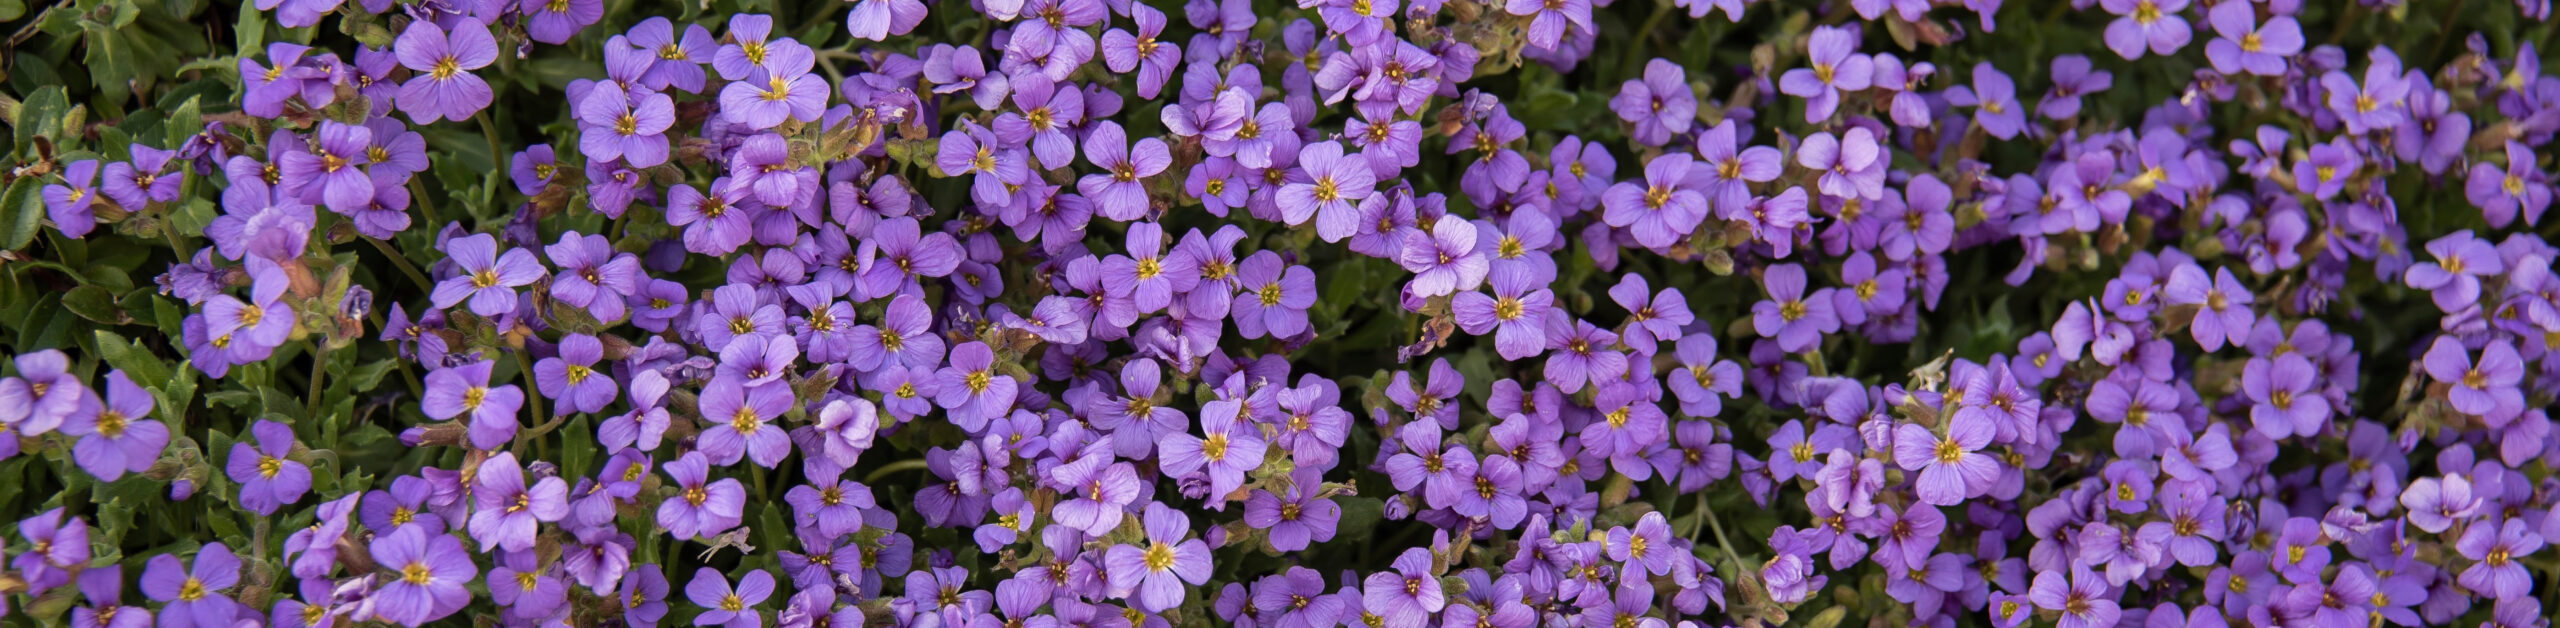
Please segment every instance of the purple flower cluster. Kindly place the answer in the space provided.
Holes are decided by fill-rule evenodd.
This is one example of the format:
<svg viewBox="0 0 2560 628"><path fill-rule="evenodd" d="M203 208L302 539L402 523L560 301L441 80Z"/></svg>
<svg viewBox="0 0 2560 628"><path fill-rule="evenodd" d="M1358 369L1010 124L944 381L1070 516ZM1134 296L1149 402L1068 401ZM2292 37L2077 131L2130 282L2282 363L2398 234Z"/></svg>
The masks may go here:
<svg viewBox="0 0 2560 628"><path fill-rule="evenodd" d="M49 222L67 239L137 216L182 214L189 173L220 197L198 249L160 277L189 377L261 388L306 354L316 394L331 352L377 349L413 388L370 417L416 453L388 476L350 472L326 409L208 427L165 405L176 378L111 368L100 388L61 350L20 354L0 386L0 458L58 453L98 482L169 481L171 495L293 523L278 552L206 541L135 556L149 605L122 606L122 567L93 561L89 521L59 508L21 520L0 595L81 601L74 625L597 624L1013 626L1749 626L1828 607L1914 625L2221 626L2546 625L2559 441L2547 409L2560 389L2560 249L2545 239L2560 91L2528 45L2501 59L2477 36L2463 60L2430 73L2384 45L2353 55L2304 38L2301 2L2081 1L2120 60L2179 58L2195 77L2176 97L2117 112L2115 58L1943 68L1876 43L1918 27L1943 40L1961 9L1990 31L1999 0L1855 0L1755 58L1757 74L1724 99L1701 86L1724 72L1649 58L1582 133L1557 133L1533 104L1468 87L1481 68L1592 63L1601 0L1304 0L1274 16L1243 0L1189 0L1179 11L1097 0L857 0L844 9L854 47L809 44L764 14L648 19L611 33L600 0L390 3L258 2L289 27L358 11L401 25L388 49L328 50L278 42L239 63L239 108L264 134L68 163L42 191ZM511 154L510 207L439 223L501 186L430 192L426 126L484 122L514 85L479 76L538 42L594 53L602 72L565 83L553 142ZM392 253L410 284L380 316L348 276L354 239ZM1941 301L2009 289L2050 293L2050 312L2002 301L1997 321L1942 330ZM1396 346L1374 374L1317 359L1352 337ZM2478 212L2402 213L2417 191L2456 179ZM968 42L912 41L935 11L972 24ZM1740 21L1755 1L1685 0L1663 6ZM1380 553L1337 575L1300 564L1353 546Z"/></svg>

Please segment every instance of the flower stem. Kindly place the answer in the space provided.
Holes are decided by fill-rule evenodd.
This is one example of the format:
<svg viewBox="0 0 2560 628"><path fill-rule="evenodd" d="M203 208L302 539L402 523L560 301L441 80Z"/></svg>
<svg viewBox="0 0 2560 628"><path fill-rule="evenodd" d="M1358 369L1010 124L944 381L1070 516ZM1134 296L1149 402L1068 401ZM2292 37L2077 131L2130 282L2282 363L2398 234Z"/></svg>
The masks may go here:
<svg viewBox="0 0 2560 628"><path fill-rule="evenodd" d="M308 393L305 399L307 417L317 419L320 415L320 408L326 369L327 349L326 345L315 338L311 343L312 369L308 378Z"/></svg>
<svg viewBox="0 0 2560 628"><path fill-rule="evenodd" d="M1739 566L1739 558L1729 541L1719 519L1711 506L1706 492L1701 491L1699 495L1698 507L1700 516L1712 527L1719 546L1725 553L1728 560L1733 561L1735 565ZM1697 535L1696 526L1693 522L1690 537L1694 540Z"/></svg>
<svg viewBox="0 0 2560 628"><path fill-rule="evenodd" d="M530 359L522 352L517 352L516 357L524 387L523 395L534 418L541 419L546 417L540 396L537 391L538 386ZM516 441L516 448L521 449L525 444L535 441L559 426L566 416L550 416L545 422L528 431L520 433Z"/></svg>
<svg viewBox="0 0 2560 628"><path fill-rule="evenodd" d="M367 236L360 236L375 247L388 258L417 284L422 291L433 291L433 282L427 276L404 257L381 240Z"/></svg>
<svg viewBox="0 0 2560 628"><path fill-rule="evenodd" d="M1629 47L1621 66L1621 74L1632 76L1638 74L1643 52L1649 48L1644 44L1650 37L1655 29L1667 18L1674 8L1672 0L1659 0L1655 11L1650 15L1637 32L1634 38L1627 41Z"/></svg>
<svg viewBox="0 0 2560 628"><path fill-rule="evenodd" d="M488 110L485 109L473 115L488 143L492 161L492 173L498 172L504 168L504 158L497 130L490 117ZM483 188L483 206L494 205L496 193L500 183L495 179L491 179Z"/></svg>
<svg viewBox="0 0 2560 628"><path fill-rule="evenodd" d="M881 479L893 473L910 470L923 469L927 467L926 461L921 458L912 458L891 463L873 471L864 478L863 483L867 485L876 483Z"/></svg>

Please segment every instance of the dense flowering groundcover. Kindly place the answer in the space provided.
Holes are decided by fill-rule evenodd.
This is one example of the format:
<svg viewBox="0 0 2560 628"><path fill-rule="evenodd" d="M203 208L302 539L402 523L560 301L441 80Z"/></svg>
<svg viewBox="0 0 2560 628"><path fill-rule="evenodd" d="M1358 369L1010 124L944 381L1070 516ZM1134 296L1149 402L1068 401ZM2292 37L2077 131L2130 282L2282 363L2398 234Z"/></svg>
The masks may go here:
<svg viewBox="0 0 2560 628"><path fill-rule="evenodd" d="M1 0L11 147L0 206L0 530L0 620L13 625L225 627L265 625L1632 626L2546 626L2560 603L2554 393L2560 393L2560 221L2549 221L2560 91L2535 44L2555 41L2550 1L1505 0L940 0L606 2L602 0L76 0L44 6Z"/></svg>

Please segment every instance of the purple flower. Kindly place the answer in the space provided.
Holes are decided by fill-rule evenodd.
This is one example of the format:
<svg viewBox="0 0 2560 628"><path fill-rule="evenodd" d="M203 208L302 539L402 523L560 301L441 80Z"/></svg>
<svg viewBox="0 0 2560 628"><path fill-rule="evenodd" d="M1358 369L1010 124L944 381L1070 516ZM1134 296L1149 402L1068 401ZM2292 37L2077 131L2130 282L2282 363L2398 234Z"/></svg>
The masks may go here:
<svg viewBox="0 0 2560 628"><path fill-rule="evenodd" d="M751 67L746 77L723 88L719 101L722 116L726 120L760 130L773 128L788 120L817 121L823 115L829 92L825 79L810 73L816 62L815 53L806 46L787 40L777 40L766 45L764 59Z"/></svg>
<svg viewBox="0 0 2560 628"><path fill-rule="evenodd" d="M1138 76L1137 93L1139 98L1154 99L1183 59L1182 48L1176 44L1159 40L1167 22L1162 12L1146 5L1133 3L1126 12L1137 28L1136 34L1116 28L1104 33L1100 42L1100 52L1111 72L1125 75L1135 70Z"/></svg>
<svg viewBox="0 0 2560 628"><path fill-rule="evenodd" d="M1141 138L1132 147L1118 123L1103 121L1085 137L1084 150L1087 160L1105 172L1083 176L1078 183L1078 190L1095 204L1095 212L1105 218L1121 221L1137 220L1147 214L1151 207L1145 178L1161 173L1173 162L1163 141L1153 137Z"/></svg>
<svg viewBox="0 0 2560 628"><path fill-rule="evenodd" d="M1277 338L1293 338L1309 329L1308 309L1316 304L1318 297L1315 273L1303 265L1287 265L1277 253L1260 250L1237 266L1236 280L1240 290L1235 292L1230 307L1231 316L1241 336L1249 340L1267 335Z"/></svg>
<svg viewBox="0 0 2560 628"><path fill-rule="evenodd" d="M906 287L919 284L923 278L949 276L964 258L957 241L949 233L922 234L919 221L908 216L885 220L875 227L871 238L863 240L856 254L862 262L858 275L861 288L859 300L877 299L904 292Z"/></svg>
<svg viewBox="0 0 2560 628"><path fill-rule="evenodd" d="M95 225L94 209L100 201L95 187L100 167L96 159L73 161L63 168L60 182L46 186L42 192L49 217L65 236L77 239L84 237Z"/></svg>
<svg viewBox="0 0 2560 628"><path fill-rule="evenodd" d="M228 628L240 609L236 602L221 593L239 584L241 562L225 544L214 541L198 550L191 567L183 566L177 555L164 553L151 557L139 582L148 598L165 603L158 612L161 626L172 628Z"/></svg>
<svg viewBox="0 0 2560 628"><path fill-rule="evenodd" d="M1741 396L1744 379L1740 366L1732 361L1716 359L1717 341L1711 333L1695 333L1679 338L1675 351L1686 377L1676 373L1671 377L1669 386L1681 404L1681 413L1694 417L1713 417L1720 414L1723 397L1737 398Z"/></svg>
<svg viewBox="0 0 2560 628"><path fill-rule="evenodd" d="M1633 139L1647 145L1661 145L1678 135L1685 135L1696 120L1697 101L1686 81L1684 67L1667 59L1656 58L1647 62L1643 78L1626 80L1609 105L1619 118L1634 125ZM1510 0L1509 9L1516 12L1524 4L1535 7L1544 5L1541 0ZM1550 9L1541 13L1541 20L1560 9ZM1582 10L1587 17L1589 9L1585 6Z"/></svg>
<svg viewBox="0 0 2560 628"><path fill-rule="evenodd" d="M1150 503L1145 510L1143 521L1147 543L1144 548L1134 545L1112 545L1106 552L1104 559L1113 596L1129 599L1142 611L1156 612L1180 607L1186 596L1185 582L1197 585L1207 582L1212 564L1208 545L1198 539L1182 540L1191 532L1189 517L1160 503Z"/></svg>
<svg viewBox="0 0 2560 628"><path fill-rule="evenodd" d="M261 515L273 514L281 506L296 502L312 487L311 469L304 463L288 459L296 444L291 427L279 422L260 420L250 430L254 445L247 441L234 443L226 466L228 477L240 484L239 505Z"/></svg>
<svg viewBox="0 0 2560 628"><path fill-rule="evenodd" d="M2436 305L2445 313L2460 312L2477 304L2481 295L2481 277L2499 275L2506 272L2505 260L2491 243L2477 238L2468 229L2448 234L2431 241L2425 247L2435 261L2415 263L2406 270L2405 280L2410 287L2430 291Z"/></svg>
<svg viewBox="0 0 2560 628"><path fill-rule="evenodd" d="M284 182L301 182L298 197L301 202L315 205L323 203L333 211L352 215L370 203L375 193L374 182L363 166L371 162L368 149L372 141L372 131L365 126L323 121L316 136L316 146L311 151L286 151L278 160ZM110 173L110 186L115 182Z"/></svg>
<svg viewBox="0 0 2560 628"><path fill-rule="evenodd" d="M2189 326L2191 334L2201 348L2208 351L2219 349L2227 338L2236 342L2248 336L2255 320L2254 311L2249 307L2254 301L2255 295L2226 268L2218 268L2215 275L2209 279L2202 268L2191 264L2183 264L2174 269L2164 291L2165 300L2174 305L2201 305Z"/></svg>
<svg viewBox="0 0 2560 628"><path fill-rule="evenodd" d="M252 301L244 302L227 294L217 294L204 303L207 332L216 336L230 336L233 342L243 346L269 348L280 346L287 340L295 325L296 311L289 305L279 302L290 282L278 266L261 258L252 258L248 265L253 283Z"/></svg>
<svg viewBox="0 0 2560 628"><path fill-rule="evenodd" d="M527 17L526 32L533 40L548 44L563 44L586 26L593 24L602 18L604 11L603 0L523 0L518 10Z"/></svg>
<svg viewBox="0 0 2560 628"><path fill-rule="evenodd" d="M78 578L81 595L90 602L89 606L72 608L70 624L76 628L149 628L152 616L147 609L122 605L123 568L120 564L84 570Z"/></svg>
<svg viewBox="0 0 2560 628"><path fill-rule="evenodd" d="M2370 61L2362 85L2342 71L2331 71L2321 77L2321 87L2328 91L2327 107L2347 128L2349 133L2359 134L2380 130L2390 130L2400 125L2405 118L2404 103L2410 92L2410 81L2403 78L2400 60L2386 48L2375 48L2370 54Z"/></svg>
<svg viewBox="0 0 2560 628"><path fill-rule="evenodd" d="M611 377L598 374L594 367L603 357L603 344L592 335L573 334L563 338L559 346L559 354L536 363L534 369L538 388L546 397L559 402L558 412L600 412L615 399L618 389Z"/></svg>
<svg viewBox="0 0 2560 628"><path fill-rule="evenodd" d="M1895 429L1893 452L1896 463L1905 470L1918 472L1915 486L1922 502L1938 506L1954 505L1969 497L1982 494L1989 490L2000 470L2000 463L1992 456L1980 452L1996 436L1996 427L1978 414L1959 413L1947 426L1948 433L1943 439L1921 425L1903 423Z"/></svg>
<svg viewBox="0 0 2560 628"><path fill-rule="evenodd" d="M753 234L749 210L736 205L750 196L750 190L732 188L725 177L712 182L712 194L706 195L689 184L677 184L669 189L667 201L667 218L670 225L684 228L682 238L687 251L708 255L725 255L748 242Z"/></svg>
<svg viewBox="0 0 2560 628"><path fill-rule="evenodd" d="M1313 543L1331 541L1343 512L1341 507L1330 499L1320 496L1321 473L1310 467L1301 467L1291 477L1292 482L1278 494L1266 489L1256 489L1245 503L1243 517L1247 524L1267 531L1267 540L1274 551L1291 552L1304 549Z"/></svg>
<svg viewBox="0 0 2560 628"><path fill-rule="evenodd" d="M1769 267L1764 273L1763 282L1770 299L1752 305L1754 329L1763 337L1776 339L1780 349L1789 352L1800 352L1815 347L1824 335L1837 330L1840 323L1834 310L1834 299L1827 288L1814 293L1808 298L1805 292L1805 274L1800 266L1793 264L1782 264Z"/></svg>
<svg viewBox="0 0 2560 628"><path fill-rule="evenodd" d="M754 628L764 625L760 612L752 607L764 601L773 593L775 582L770 573L761 569L752 570L740 579L734 591L725 576L718 570L707 566L699 569L685 589L687 598L705 610L693 619L697 626L721 625L730 628Z"/></svg>
<svg viewBox="0 0 2560 628"><path fill-rule="evenodd" d="M1977 106L1974 118L1977 124L1993 137L2005 140L2014 138L2025 129L2025 111L2016 98L2015 84L2010 78L1988 62L1979 62L1973 68L1973 86L1955 86L1948 91L1949 103L1959 106Z"/></svg>
<svg viewBox="0 0 2560 628"><path fill-rule="evenodd" d="M1290 171L1286 183L1280 187L1276 198L1284 223L1293 226L1304 224L1311 218L1317 219L1318 233L1329 242L1337 242L1356 231L1358 219L1353 205L1370 197L1376 182L1375 173L1364 159L1346 160L1340 143L1325 141L1305 145L1298 153L1298 169Z"/></svg>
<svg viewBox="0 0 2560 628"><path fill-rule="evenodd" d="M918 0L857 0L847 18L847 27L852 38L880 41L891 35L905 35L919 25L928 14L928 8Z"/></svg>
<svg viewBox="0 0 2560 628"><path fill-rule="evenodd" d="M582 308L600 321L615 321L623 316L631 296L639 292L641 281L644 277L638 256L627 253L616 254L604 235L585 235L573 230L564 233L557 242L545 248L546 255L559 270L550 287L552 296L565 303Z"/></svg>
<svg viewBox="0 0 2560 628"><path fill-rule="evenodd" d="M2062 572L2049 570L2038 573L2030 589L2029 598L2038 608L2061 613L2060 628L2104 628L2117 625L2121 610L2105 580L2084 567L2074 565L2067 579Z"/></svg>
<svg viewBox="0 0 2560 628"><path fill-rule="evenodd" d="M1625 228L1631 233L1638 244L1655 249L1666 248L1686 238L1707 215L1709 198L1688 183L1700 169L1687 153L1671 153L1657 157L1645 165L1645 180L1620 182L1607 189L1602 197L1606 210L1602 218L1611 226Z"/></svg>
<svg viewBox="0 0 2560 628"><path fill-rule="evenodd" d="M2305 42L2298 22L2291 15L2276 15L2261 25L2257 20L2255 5L2246 3L2221 3L2212 8L2208 14L2208 21L2220 37L2207 43L2206 52L2213 69L2224 74L2237 74L2244 71L2261 76L2279 76L2286 72L2286 58L2302 51Z"/></svg>
<svg viewBox="0 0 2560 628"><path fill-rule="evenodd" d="M690 93L699 93L703 87L706 76L702 66L703 60L715 54L714 40L709 31L700 24L688 24L679 38L672 22L664 17L650 17L633 26L627 34L627 42L634 48L654 58L640 80L640 84L654 90L677 89Z"/></svg>
<svg viewBox="0 0 2560 628"><path fill-rule="evenodd" d="M2525 365L2515 348L2502 339L2488 342L2475 365L2462 342L2451 336L2439 336L2424 356L2423 367L2430 378L2451 385L2447 398L2456 411L2485 418L2493 425L2503 425L2524 412L2527 407L2520 386L2525 374Z"/></svg>
<svg viewBox="0 0 2560 628"><path fill-rule="evenodd" d="M1592 0L1505 0L1504 11L1512 15L1531 18L1525 33L1527 44L1537 48L1556 49L1567 34L1568 25L1584 33L1598 33L1592 15L1594 9ZM1657 59L1657 63L1668 63Z"/></svg>
<svg viewBox="0 0 2560 628"><path fill-rule="evenodd" d="M515 310L516 298L515 288L530 284L542 277L543 267L532 252L522 249L509 250L501 258L495 238L487 234L476 234L447 240L446 251L460 272L439 282L434 289L431 300L436 308L449 308L469 298L471 311L482 316L492 317Z"/></svg>
<svg viewBox="0 0 2560 628"><path fill-rule="evenodd" d="M2253 403L2250 419L2260 433L2274 439L2281 439L2291 436L2317 436L2328 424L2331 410L2326 397L2320 394L2318 386L2319 370L2301 355L2288 353L2271 360L2262 358L2250 360L2243 371L2242 389Z"/></svg>
<svg viewBox="0 0 2560 628"><path fill-rule="evenodd" d="M676 495L659 503L656 522L670 534L682 539L707 538L720 535L741 522L745 496L743 486L736 478L726 478L713 482L707 477L711 462L700 452L689 452L662 467L678 490Z"/></svg>
<svg viewBox="0 0 2560 628"><path fill-rule="evenodd" d="M175 151L159 149L139 144L130 145L131 162L116 162L106 165L101 172L103 193L117 204L129 210L138 210L153 202L167 202L176 200L182 190L183 176L173 176L166 171L168 163L178 155ZM364 142L360 140L353 145L361 146ZM307 177L292 179L303 182Z"/></svg>
<svg viewBox="0 0 2560 628"><path fill-rule="evenodd" d="M2441 533L2453 526L2456 522L2469 519L2483 502L2473 495L2472 482L2461 474L2447 474L2441 478L2427 477L2414 480L2401 494L2399 502L2407 511L2405 518L2411 525L2430 533Z"/></svg>
<svg viewBox="0 0 2560 628"><path fill-rule="evenodd" d="M69 371L71 364L68 355L59 350L47 349L19 355L13 359L18 375L11 378L0 378L0 426L17 435L0 435L0 439L13 439L22 436L38 436L50 432L75 417L93 413L97 403L94 393Z"/></svg>
<svg viewBox="0 0 2560 628"><path fill-rule="evenodd" d="M2101 6L2110 13L2121 16L2109 24L2104 33L2105 44L2128 61L2142 58L2147 50L2151 53L2164 56L2173 55L2190 42L2192 34L2190 25L2180 14L2188 7L2188 0L2100 0Z"/></svg>
<svg viewBox="0 0 2560 628"><path fill-rule="evenodd" d="M2077 116L2081 108L2083 96L2107 90L2112 87L2112 73L2104 70L2093 70L2090 59L2081 55L2062 55L2054 59L2051 69L2054 87L2038 105L2038 114L2050 119L2065 120ZM2186 28L2182 19L2169 15L2166 20L2176 21L2181 32ZM2171 0L2182 5L2187 0ZM2126 20L2121 19L2115 24L2123 24ZM2130 56L2140 55L2138 50ZM2147 3L2151 0L2134 0ZM2184 42L2184 34L2179 41Z"/></svg>
<svg viewBox="0 0 2560 628"><path fill-rule="evenodd" d="M662 619L668 610L663 600L670 587L660 568L655 565L643 565L623 579L618 594L614 599L623 603L625 621L634 626L653 628L658 620Z"/></svg>
<svg viewBox="0 0 2560 628"><path fill-rule="evenodd" d="M1407 290L1416 297L1441 296L1474 289L1483 283L1489 271L1489 256L1477 247L1479 242L1475 225L1465 220L1445 219L1436 222L1427 234L1419 230L1407 233L1397 261L1407 270L1417 274L1407 285Z"/></svg>
<svg viewBox="0 0 2560 628"><path fill-rule="evenodd" d="M1626 331L1621 338L1642 354L1651 355L1657 342L1678 336L1681 329L1694 321L1685 296L1678 288L1668 287L1648 298L1649 287L1642 275L1631 273L1622 277L1621 281L1609 290L1611 299L1629 312Z"/></svg>
<svg viewBox="0 0 2560 628"><path fill-rule="evenodd" d="M710 457L711 462L727 467L749 457L760 467L775 468L791 453L791 442L784 427L768 424L795 406L789 384L780 381L752 384L741 376L723 376L714 378L702 391L699 403L700 415L713 424L699 436L700 452ZM730 346L736 347L749 342L763 343L759 337L745 337Z"/></svg>
<svg viewBox="0 0 2560 628"><path fill-rule="evenodd" d="M448 420L460 416L466 416L472 447L485 450L495 450L510 441L518 428L517 413L524 403L524 391L512 384L490 387L489 381L495 362L483 360L457 366L430 371L424 379L426 387L420 401L422 413L433 419Z"/></svg>
<svg viewBox="0 0 2560 628"><path fill-rule="evenodd" d="M567 514L566 483L558 477L545 477L528 488L521 465L511 452L502 452L480 463L471 492L473 507L467 525L470 535L486 552L493 548L502 548L508 551L523 551L534 546L537 523L558 521Z"/></svg>
<svg viewBox="0 0 2560 628"><path fill-rule="evenodd" d="M1780 92L1807 99L1806 122L1813 123L1830 118L1838 109L1841 99L1840 91L1861 91L1870 88L1874 66L1871 57L1858 53L1857 36L1848 28L1821 26L1815 28L1807 43L1807 55L1813 67L1792 69L1782 75L1778 83Z"/></svg>
<svg viewBox="0 0 2560 628"><path fill-rule="evenodd" d="M71 452L76 464L102 481L113 482L127 472L140 473L151 468L170 439L170 431L163 422L147 419L157 404L149 391L135 384L121 369L110 372L106 378L106 401L98 411L75 416L62 424L62 433L79 437Z"/></svg>
<svg viewBox="0 0 2560 628"><path fill-rule="evenodd" d="M2461 555L2476 562L2462 572L2456 579L2463 587L2481 595L2502 600L2529 595L2533 585L2533 579L2520 560L2537 552L2545 544L2542 536L2528 529L2526 522L2518 518L2508 518L2501 524L2493 525L2485 520L2469 527L2455 545Z"/></svg>
<svg viewBox="0 0 2560 628"><path fill-rule="evenodd" d="M1823 173L1818 180L1818 188L1823 195L1836 198L1874 200L1882 198L1888 159L1872 131L1865 127L1853 127L1836 138L1828 132L1819 132L1806 137L1796 154L1798 165Z"/></svg>
<svg viewBox="0 0 2560 628"><path fill-rule="evenodd" d="M1010 204L1010 186L1020 186L1031 182L1034 174L1020 145L1001 145L995 135L973 122L964 122L960 126L944 134L937 149L935 164L946 176L976 175L972 178L972 198L982 205L1002 207Z"/></svg>
<svg viewBox="0 0 2560 628"><path fill-rule="evenodd" d="M994 368L995 355L991 347L981 342L968 342L953 348L948 365L935 374L940 391L935 400L936 404L948 411L950 421L965 430L976 431L989 421L1005 414L1015 402L1018 384L1012 375L999 375Z"/></svg>
<svg viewBox="0 0 2560 628"><path fill-rule="evenodd" d="M1184 477L1204 468L1210 481L1210 502L1214 505L1223 504L1226 496L1242 486L1247 473L1262 466L1267 446L1257 426L1239 421L1243 403L1216 399L1203 405L1201 411L1201 424L1205 437L1194 437L1186 433L1177 433L1165 436L1159 446L1160 461L1165 473Z"/></svg>
<svg viewBox="0 0 2560 628"><path fill-rule="evenodd" d="M2354 176L2363 164L2358 152L2341 140L2310 146L2307 159L2296 162L2292 173L2299 188L2322 200L2327 200L2344 190L2348 179Z"/></svg>
<svg viewBox="0 0 2560 628"><path fill-rule="evenodd" d="M2527 224L2537 223L2539 218L2552 203L2553 193L2547 174L2535 166L2536 161L2531 146L2510 139L2505 146L2506 165L2503 169L2484 159L2473 164L2465 183L2466 196L2472 203L2481 207L2483 215L2494 229L2507 227L2521 213ZM2437 142L2453 144L2449 129L2439 133ZM2459 148L2444 153L2459 155ZM2453 120L2467 120L2456 113Z"/></svg>
<svg viewBox="0 0 2560 628"><path fill-rule="evenodd" d="M1685 556L1686 551L1671 544L1672 534L1667 521L1660 512L1647 512L1638 522L1634 528L1614 527L1607 532L1607 554L1611 560L1625 563L1630 567L1641 567L1646 571L1658 576L1668 574L1673 561Z"/></svg>
<svg viewBox="0 0 2560 628"><path fill-rule="evenodd" d="M19 521L17 526L18 534L30 544L12 563L20 577L30 584L30 590L47 589L69 583L71 579L70 570L76 566L83 567L93 558L88 523L76 516L65 516L65 508L58 507Z"/></svg>
<svg viewBox="0 0 2560 628"><path fill-rule="evenodd" d="M470 72L488 66L498 58L499 47L484 23L476 19L454 20L449 32L434 21L422 20L412 22L393 44L393 51L400 64L413 72L412 77L401 87L397 100L401 110L417 123L425 124L447 119L458 121L471 117L492 103L493 93L489 84Z"/></svg>
<svg viewBox="0 0 2560 628"><path fill-rule="evenodd" d="M1544 335L1547 339L1549 353L1543 374L1563 392L1569 394L1580 391L1586 383L1593 384L1622 377L1630 365L1627 355L1609 348L1617 342L1616 335L1584 321L1574 320L1562 310L1551 308L1546 317Z"/></svg>
<svg viewBox="0 0 2560 628"><path fill-rule="evenodd" d="M633 167L644 168L664 164L668 156L668 139L664 134L675 122L673 102L667 95L645 91L626 92L621 86L608 82L592 88L577 109L581 123L580 152L591 159L602 161L621 159Z"/></svg>
<svg viewBox="0 0 2560 628"><path fill-rule="evenodd" d="M1438 578L1430 573L1433 561L1429 552L1421 548L1411 548L1404 551L1393 563L1393 571L1383 571L1367 576L1363 582L1360 600L1367 612L1383 618L1391 625L1405 626L1420 625L1432 614L1440 612L1448 603Z"/></svg>
<svg viewBox="0 0 2560 628"><path fill-rule="evenodd" d="M1525 268L1518 266L1497 266L1490 274L1493 296L1471 290L1457 293L1452 302L1451 310L1459 327L1470 335L1494 334L1497 353L1507 360L1519 360L1533 357L1545 351L1548 342L1543 333L1547 310L1553 305L1554 295Z"/></svg>

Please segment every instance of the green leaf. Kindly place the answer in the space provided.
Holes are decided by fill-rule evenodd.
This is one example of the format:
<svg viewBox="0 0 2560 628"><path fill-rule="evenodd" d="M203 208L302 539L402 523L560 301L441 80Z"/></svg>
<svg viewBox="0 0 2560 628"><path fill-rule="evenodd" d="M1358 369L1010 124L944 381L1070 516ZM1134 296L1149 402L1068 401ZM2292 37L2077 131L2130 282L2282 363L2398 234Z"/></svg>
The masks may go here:
<svg viewBox="0 0 2560 628"><path fill-rule="evenodd" d="M167 146L176 147L182 145L196 133L204 128L198 99L190 98L169 115L165 126L168 137Z"/></svg>
<svg viewBox="0 0 2560 628"><path fill-rule="evenodd" d="M121 103L131 95L130 81L136 74L131 53L124 38L114 26L84 19L81 26L86 54L85 61L101 95L106 103Z"/></svg>
<svg viewBox="0 0 2560 628"><path fill-rule="evenodd" d="M241 3L235 29L238 40L237 53L242 56L247 56L261 54L265 44L267 20L265 11L258 9L254 3Z"/></svg>
<svg viewBox="0 0 2560 628"><path fill-rule="evenodd" d="M1367 540L1376 526L1383 518L1383 501L1369 497L1339 497L1334 500L1341 506L1342 514L1337 525L1337 533L1334 538L1342 540Z"/></svg>
<svg viewBox="0 0 2560 628"><path fill-rule="evenodd" d="M0 23L13 22L25 16L28 8L24 0L0 0Z"/></svg>
<svg viewBox="0 0 2560 628"><path fill-rule="evenodd" d="M41 231L45 212L39 191L40 187L36 177L23 177L11 183L4 193L0 193L0 250L21 250L28 246Z"/></svg>
<svg viewBox="0 0 2560 628"><path fill-rule="evenodd" d="M117 304L115 294L105 288L93 285L83 285L74 288L63 296L63 307L82 317L101 324L118 325L133 322Z"/></svg>
<svg viewBox="0 0 2560 628"><path fill-rule="evenodd" d="M60 86L50 86L38 90L23 100L10 121L15 130L15 146L23 148L31 144L34 138L53 131L70 108L65 89Z"/></svg>
<svg viewBox="0 0 2560 628"><path fill-rule="evenodd" d="M147 388L158 389L167 386L171 374L167 365L140 343L130 341L111 331L97 330L95 334L100 356L109 366L123 371L137 384Z"/></svg>

